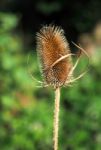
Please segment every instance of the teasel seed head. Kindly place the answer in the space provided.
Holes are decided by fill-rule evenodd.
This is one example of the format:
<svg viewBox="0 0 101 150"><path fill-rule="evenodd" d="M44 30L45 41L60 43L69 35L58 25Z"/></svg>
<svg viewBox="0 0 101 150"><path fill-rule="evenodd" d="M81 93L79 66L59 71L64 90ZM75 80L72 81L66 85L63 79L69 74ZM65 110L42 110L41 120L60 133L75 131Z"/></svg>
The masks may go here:
<svg viewBox="0 0 101 150"><path fill-rule="evenodd" d="M39 58L41 66L42 76L43 74L44 81L46 84L51 85L55 88L63 86L65 86L66 82L72 78L72 74L69 74L73 66L72 65L71 53L70 51L69 44L66 39L64 35L64 30L57 26L48 25L50 26L43 26L37 34L37 51ZM67 55L69 57L64 57ZM61 59L62 58L64 59Z"/></svg>

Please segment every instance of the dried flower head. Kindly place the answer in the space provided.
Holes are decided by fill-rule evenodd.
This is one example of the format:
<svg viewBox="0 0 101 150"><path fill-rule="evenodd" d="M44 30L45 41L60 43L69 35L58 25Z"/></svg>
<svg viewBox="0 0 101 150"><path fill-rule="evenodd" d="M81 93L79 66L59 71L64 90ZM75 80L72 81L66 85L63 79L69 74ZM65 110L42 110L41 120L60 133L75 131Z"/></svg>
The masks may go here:
<svg viewBox="0 0 101 150"><path fill-rule="evenodd" d="M64 30L59 27L57 27L49 25L50 26L44 26L37 34L37 50L41 65L42 72L44 79L44 80L48 85L52 85L54 88L62 86L66 84L68 80L69 80L72 78L72 74L69 74L73 66L72 65L71 54L70 50L69 45L64 35Z"/></svg>

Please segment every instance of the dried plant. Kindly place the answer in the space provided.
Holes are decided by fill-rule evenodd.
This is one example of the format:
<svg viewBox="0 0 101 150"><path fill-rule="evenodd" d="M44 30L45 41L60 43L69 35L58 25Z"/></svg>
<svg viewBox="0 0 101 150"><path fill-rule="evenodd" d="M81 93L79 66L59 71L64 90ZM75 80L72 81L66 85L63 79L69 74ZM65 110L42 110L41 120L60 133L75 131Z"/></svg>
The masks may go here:
<svg viewBox="0 0 101 150"><path fill-rule="evenodd" d="M82 77L85 73L84 71L82 74L75 78L73 78L73 73L79 61L80 57L77 60L74 66L73 67L71 55L75 55L70 52L69 44L66 39L64 35L64 31L60 27L56 27L51 25L48 26L44 26L37 34L37 51L38 57L40 61L41 67L41 72L43 77L43 81L38 81L43 87L52 86L55 91L55 99L54 118L54 125L53 136L54 146L54 150L58 150L58 137L59 119L59 111L60 93L60 88L63 86L70 86L71 84L72 83ZM74 43L75 47L76 46L85 53L85 51L80 47ZM36 80L34 77L33 78Z"/></svg>

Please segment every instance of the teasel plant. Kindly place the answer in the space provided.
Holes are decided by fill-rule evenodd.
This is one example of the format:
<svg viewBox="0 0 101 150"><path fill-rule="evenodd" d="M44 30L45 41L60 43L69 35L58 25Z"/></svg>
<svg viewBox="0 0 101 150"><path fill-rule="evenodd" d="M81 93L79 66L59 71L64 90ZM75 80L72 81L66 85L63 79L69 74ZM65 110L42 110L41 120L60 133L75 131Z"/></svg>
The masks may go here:
<svg viewBox="0 0 101 150"><path fill-rule="evenodd" d="M88 71L85 71L79 75L80 76L74 78L73 75L73 73L79 62L81 55L78 58L74 65L73 66L72 57L76 54L72 54L70 50L68 41L66 39L64 34L64 30L60 27L52 25L44 26L43 26L37 34L36 36L37 46L37 53L40 65L41 74L43 79L43 81L41 81L37 80L33 75L32 78L40 84L38 87L47 87L51 86L54 90L55 94L54 114L53 133L53 148L54 150L58 150L58 139L59 121L60 95L60 90L62 87L71 86L72 84L73 83L79 79L84 76L84 74ZM85 50L78 45L72 42L74 45L88 57L89 57Z"/></svg>

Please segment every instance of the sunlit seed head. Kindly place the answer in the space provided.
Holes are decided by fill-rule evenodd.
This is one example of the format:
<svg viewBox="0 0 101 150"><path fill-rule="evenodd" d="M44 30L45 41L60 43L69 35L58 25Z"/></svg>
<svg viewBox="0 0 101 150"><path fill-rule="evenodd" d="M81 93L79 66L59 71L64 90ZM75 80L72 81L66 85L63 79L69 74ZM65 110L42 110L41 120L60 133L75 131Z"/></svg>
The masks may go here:
<svg viewBox="0 0 101 150"><path fill-rule="evenodd" d="M68 58L63 59L57 63L53 66L51 65L55 62L61 57L71 53L69 47L69 45L64 35L64 31L60 27L54 26L48 25L50 26L45 26L41 28L39 32L37 34L37 50L40 61L42 73L45 81L48 84L53 86L54 87L59 87L65 85L66 81L68 80L68 76L70 71L72 67L72 65L71 56L67 57Z"/></svg>

